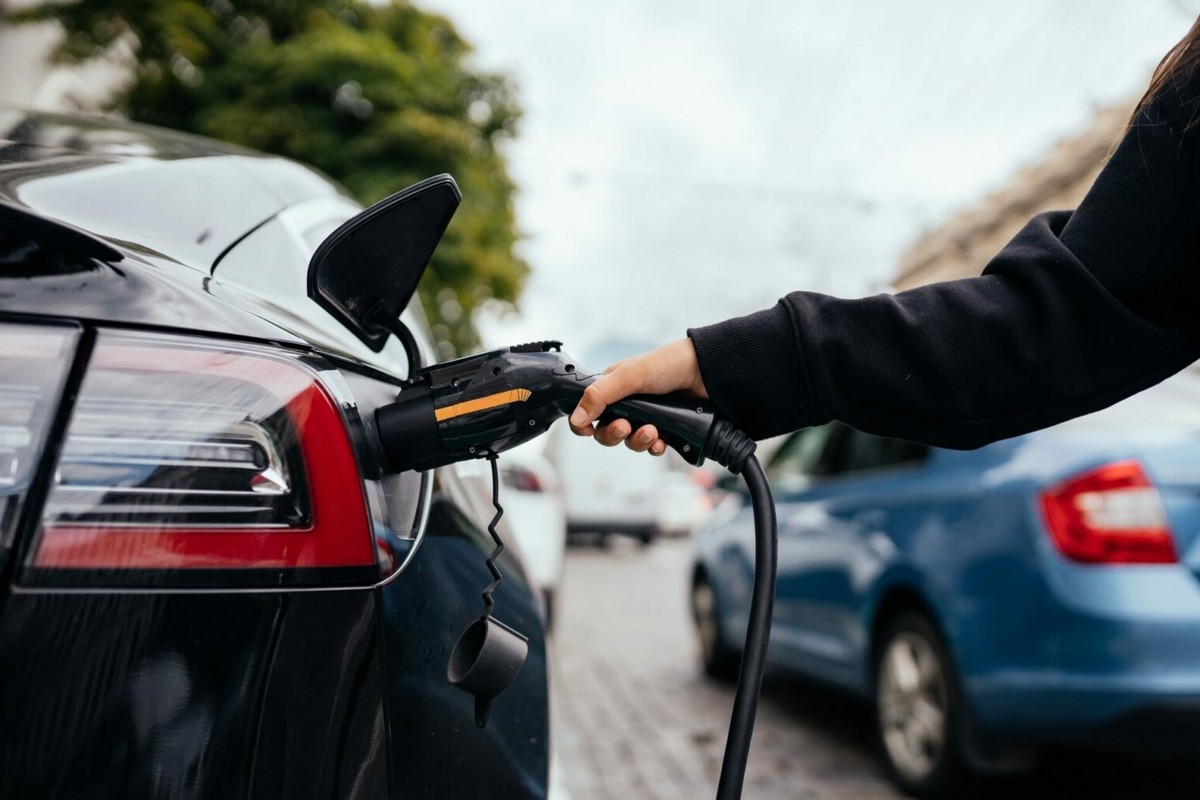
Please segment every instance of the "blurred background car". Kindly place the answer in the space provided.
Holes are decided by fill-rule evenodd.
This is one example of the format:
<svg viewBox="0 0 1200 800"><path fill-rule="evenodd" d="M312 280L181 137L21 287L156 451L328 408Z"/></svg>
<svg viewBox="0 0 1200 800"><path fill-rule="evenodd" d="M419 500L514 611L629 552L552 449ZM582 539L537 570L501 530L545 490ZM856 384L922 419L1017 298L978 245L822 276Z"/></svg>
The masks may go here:
<svg viewBox="0 0 1200 800"><path fill-rule="evenodd" d="M501 502L514 540L521 553L532 580L542 593L548 630L553 626L555 605L562 579L567 531L565 503L559 474L554 465L541 454L542 440L535 440L504 453L499 463L502 486Z"/></svg>
<svg viewBox="0 0 1200 800"><path fill-rule="evenodd" d="M472 698L447 682L447 663L458 636L481 612L480 592L488 583L490 502L451 469L394 474L371 436L375 409L393 401L411 367L403 345L391 338L374 352L307 296L309 260L319 242L362 209L325 178L298 163L171 131L104 120L0 109L0 731L0 797L540 797L545 796L549 746L546 656L538 601L518 558L501 557L496 616L529 637L529 656L481 731L473 723ZM400 319L428 353L423 327L411 306Z"/></svg>
<svg viewBox="0 0 1200 800"><path fill-rule="evenodd" d="M597 445L592 439L575 436L566 425L550 429L546 453L561 473L568 534L596 534L603 540L610 534L628 535L647 545L659 536L682 536L690 534L707 516L713 505L707 486L711 481L707 474L691 468L672 450L660 457L626 452L623 446L612 451Z"/></svg>
<svg viewBox="0 0 1200 800"><path fill-rule="evenodd" d="M663 536L688 536L703 523L711 512L714 504L712 492L716 482L715 473L703 468L697 469L685 464L672 450L662 458L669 458L671 468L663 477L659 486L659 499L656 512L656 528Z"/></svg>
<svg viewBox="0 0 1200 800"><path fill-rule="evenodd" d="M772 665L836 685L872 701L885 765L902 788L919 795L944 793L964 766L995 768L1022 764L1043 747L1063 744L1123 748L1154 756L1200 749L1200 375L1190 370L1109 409L1061 425L963 453L864 434L839 423L802 431L787 438L767 466L779 512L779 575L769 660ZM745 629L753 565L751 517L745 498L734 492L696 540L691 596L705 670L716 677L733 675Z"/></svg>

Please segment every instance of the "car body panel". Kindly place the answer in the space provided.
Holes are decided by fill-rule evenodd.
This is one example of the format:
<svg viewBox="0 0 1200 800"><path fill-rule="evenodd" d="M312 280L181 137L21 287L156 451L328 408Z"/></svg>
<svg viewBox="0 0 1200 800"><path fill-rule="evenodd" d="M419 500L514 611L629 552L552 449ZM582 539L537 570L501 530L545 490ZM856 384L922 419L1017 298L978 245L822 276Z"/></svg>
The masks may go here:
<svg viewBox="0 0 1200 800"><path fill-rule="evenodd" d="M540 606L519 563L509 555L499 562L505 581L495 595L498 617L530 636L530 654L516 683L494 704L491 724L483 733L474 727L471 698L445 681L446 666L454 639L482 611L478 592L492 580L483 563L492 543L479 526L479 500L446 469L423 525L416 519L422 478L416 473L365 481L372 504L390 506L375 515L376 537L386 537L400 564L420 540L422 557L376 588L297 591L64 591L15 584L0 599L0 729L29 731L25 746L0 748L0 796L52 796L90 786L124 797L152 796L164 780L178 781L197 797L272 797L285 785L288 797L373 797L421 795L437 785L454 796L537 797L543 793L548 770L547 670ZM347 382L368 419L375 403L391 401L394 386L352 373ZM37 688L47 681L58 688L52 703ZM466 757L476 765L472 770L451 769ZM160 773L151 784L147 763Z"/></svg>
<svg viewBox="0 0 1200 800"><path fill-rule="evenodd" d="M548 768L547 721L541 708L547 693L547 659L540 610L513 555L502 555L499 566L505 577L494 596L496 618L530 637L528 656L514 683L494 700L487 729L480 730L474 725L473 698L445 681L451 647L470 622L482 615L480 593L492 580L483 561L492 548L489 536L463 512L468 489L442 472L431 507L428 536L417 559L382 593L383 645L387 662L400 667L389 672L386 689L394 767L393 785L400 797L436 796L493 798L530 797L544 794Z"/></svg>
<svg viewBox="0 0 1200 800"><path fill-rule="evenodd" d="M0 699L4 730L21 732L5 739L0 774L0 794L9 797L115 796L264 797L381 797L387 771L377 739L383 736L381 719L356 719L363 708L380 708L381 692L371 590L327 594L157 594L14 592L5 602L0 628ZM29 680L56 687L53 697L29 689Z"/></svg>
<svg viewBox="0 0 1200 800"><path fill-rule="evenodd" d="M0 198L22 205L49 218L63 221L119 244L156 252L180 264L208 274L223 253L253 228L293 204L316 197L337 196L337 188L310 169L296 163L196 137L103 118L92 119L10 109L0 112Z"/></svg>
<svg viewBox="0 0 1200 800"><path fill-rule="evenodd" d="M16 278L0 280L0 308L6 317L36 316L51 319L69 319L131 327L190 330L213 335L233 335L259 340L303 344L301 339L258 315L247 312L209 293L205 286L207 279L198 273L168 269L154 259L131 254L116 265L83 258L71 258L72 268L51 274L27 274Z"/></svg>
<svg viewBox="0 0 1200 800"><path fill-rule="evenodd" d="M393 339L377 355L307 297L307 261L323 237L362 208L316 172L298 164L192 136L115 121L0 109L0 199L100 236L127 256L120 264L104 266L81 259L76 276L45 277L35 286L4 286L0 293L6 311L57 314L112 322L174 325L212 333L230 333L263 339L301 342L404 378L408 368L402 345ZM128 271L130 282L152 284L134 287L114 282Z"/></svg>

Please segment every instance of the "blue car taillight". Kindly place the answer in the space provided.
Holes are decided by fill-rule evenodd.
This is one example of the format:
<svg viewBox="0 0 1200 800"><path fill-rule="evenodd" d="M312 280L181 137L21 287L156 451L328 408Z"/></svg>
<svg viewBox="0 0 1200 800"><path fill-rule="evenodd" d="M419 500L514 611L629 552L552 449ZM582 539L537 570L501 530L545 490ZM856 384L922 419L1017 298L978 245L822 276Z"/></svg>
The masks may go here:
<svg viewBox="0 0 1200 800"><path fill-rule="evenodd" d="M1040 499L1044 518L1052 540L1062 554L1074 561L1095 564L1125 564L1176 563L1178 559L1172 534L1160 495L1139 462L1130 460L1107 464L1071 478L1042 492Z"/></svg>
<svg viewBox="0 0 1200 800"><path fill-rule="evenodd" d="M247 582L320 582L349 579L353 568L375 569L375 554L361 478L343 415L315 369L302 358L277 350L162 336L101 333L74 406L43 513L41 528L26 563L31 580L111 583L156 573L220 576L241 573Z"/></svg>

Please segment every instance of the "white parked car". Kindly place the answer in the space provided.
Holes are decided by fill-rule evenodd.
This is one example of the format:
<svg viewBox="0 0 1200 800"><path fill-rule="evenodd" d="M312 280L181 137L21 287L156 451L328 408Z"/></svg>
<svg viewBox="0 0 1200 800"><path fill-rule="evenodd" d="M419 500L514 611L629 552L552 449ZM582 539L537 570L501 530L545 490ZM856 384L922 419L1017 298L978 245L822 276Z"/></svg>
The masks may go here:
<svg viewBox="0 0 1200 800"><path fill-rule="evenodd" d="M521 553L528 572L544 595L547 629L552 625L563 570L564 551L567 532L567 520L562 486L556 467L539 452L543 442L533 441L504 453L498 460L502 485L500 499L508 529Z"/></svg>
<svg viewBox="0 0 1200 800"><path fill-rule="evenodd" d="M567 533L626 534L648 544L660 535L687 535L704 520L711 509L710 497L701 482L694 478L692 469L671 451L661 457L633 453L624 447L604 448L590 439L575 436L565 425L551 430L546 452L548 458L556 465L561 476L566 504Z"/></svg>

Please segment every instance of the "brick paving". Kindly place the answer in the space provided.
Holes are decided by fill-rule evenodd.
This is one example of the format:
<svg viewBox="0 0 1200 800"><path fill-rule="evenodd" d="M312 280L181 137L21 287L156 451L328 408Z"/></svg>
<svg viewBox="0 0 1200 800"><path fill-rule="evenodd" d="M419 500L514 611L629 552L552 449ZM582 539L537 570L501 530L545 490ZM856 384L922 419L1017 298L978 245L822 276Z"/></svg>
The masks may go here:
<svg viewBox="0 0 1200 800"><path fill-rule="evenodd" d="M555 800L646 800L714 797L734 690L701 675L687 602L690 543L673 539L645 548L617 536L608 549L586 547L569 549L553 642L552 713L557 771ZM892 800L903 796L889 785L872 753L870 711L850 699L819 685L769 678L760 704L744 793L745 800ZM1149 764L1084 753L1058 756L1032 774L1017 778L975 781L964 797L994 800L1113 800L1135 798L1195 800L1200 794L1200 763L1195 758L1169 764Z"/></svg>
<svg viewBox="0 0 1200 800"><path fill-rule="evenodd" d="M715 791L734 691L702 676L686 599L690 544L672 539L647 548L617 537L609 548L573 548L568 555L555 634L554 705L555 744L562 784L572 800L645 800L712 797ZM869 717L846 699L810 687L771 682L760 705L744 793L744 798L803 798L807 800L879 800L902 797L889 786L871 755Z"/></svg>

